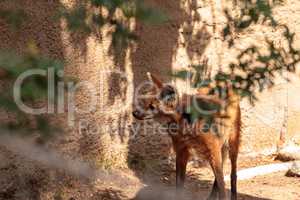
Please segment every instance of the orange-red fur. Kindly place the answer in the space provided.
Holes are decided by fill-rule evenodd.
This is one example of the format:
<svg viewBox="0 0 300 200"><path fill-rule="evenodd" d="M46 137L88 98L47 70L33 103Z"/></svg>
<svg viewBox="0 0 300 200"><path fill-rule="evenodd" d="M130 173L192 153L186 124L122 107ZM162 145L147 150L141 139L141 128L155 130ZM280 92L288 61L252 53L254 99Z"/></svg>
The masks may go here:
<svg viewBox="0 0 300 200"><path fill-rule="evenodd" d="M182 132L183 128L181 127L186 123L184 118L177 114L176 121L180 126L179 133L175 135L171 135L173 142L174 149L176 153L176 178L177 186L179 187L183 186L185 177L186 167L190 154L190 150L193 149L196 151L197 155L202 157L207 160L210 164L215 176L215 180L212 191L210 195L210 199L215 199L219 194L219 199L226 199L224 178L223 171L223 164L227 150L229 153L229 157L231 161L231 199L237 199L236 180L237 160L239 148L240 138L241 114L240 112L239 99L233 92L229 92L227 101L228 103L225 110L226 118L220 120L222 128L220 135L210 131L205 133L204 133L197 129L191 129L196 133L191 133L191 137ZM183 99L180 106L184 107L188 106L185 99ZM194 127L201 127L202 120L200 120L194 123L201 124ZM202 92L201 95L205 95Z"/></svg>
<svg viewBox="0 0 300 200"><path fill-rule="evenodd" d="M159 110L154 118L168 117L172 123L176 123L179 128L176 134L170 134L173 142L174 151L176 152L176 184L178 188L182 187L184 183L187 163L190 157L190 153L192 149L200 156L207 160L209 162L215 176L215 180L213 186L209 199L226 199L224 178L223 171L223 163L228 150L231 163L231 199L234 200L237 198L236 182L237 160L240 141L241 115L239 101L239 97L234 93L232 89L228 89L228 95L226 101L225 112L226 118L221 118L217 119L221 128L219 133L214 132L210 128L208 132L203 132L201 128L204 122L200 119L193 123L187 133L186 125L188 125L186 120L182 111L189 107L190 102L189 100L193 98L200 98L217 103L222 103L223 101L214 96L208 95L209 88L203 88L194 95L183 95L181 99L177 102L176 108L173 113L165 113ZM154 84L161 90L163 90L163 84L153 75L149 74L150 79L152 78ZM150 105L160 108L157 104L161 103L159 99L151 99L145 104L147 108ZM216 113L216 118L220 117L220 113ZM136 118L144 118L142 116ZM134 115L138 115L136 112Z"/></svg>

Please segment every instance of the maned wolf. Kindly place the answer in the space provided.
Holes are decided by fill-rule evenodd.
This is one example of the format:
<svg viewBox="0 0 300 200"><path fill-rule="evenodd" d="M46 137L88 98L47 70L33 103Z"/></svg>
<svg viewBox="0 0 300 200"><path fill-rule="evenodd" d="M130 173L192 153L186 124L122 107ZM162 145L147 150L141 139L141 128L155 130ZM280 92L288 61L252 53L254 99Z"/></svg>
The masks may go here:
<svg viewBox="0 0 300 200"><path fill-rule="evenodd" d="M208 94L208 88L201 89L194 95L183 95L179 98L174 87L168 84L164 84L156 77L148 72L149 78L153 84L153 88L148 93L150 97L141 99L136 102L139 106L135 106L133 113L134 117L140 120L152 118L160 122L168 124L168 132L172 139L174 151L176 152L176 184L177 188L182 188L184 183L186 171L186 166L192 149L200 156L209 162L215 176L215 180L210 194L209 199L226 199L225 185L223 171L223 163L228 151L231 164L231 200L237 199L237 192L236 185L237 177L236 173L237 169L237 161L240 139L240 135L241 117L239 103L239 97L233 93L232 89L228 89L226 102L215 96ZM211 126L211 128L203 127L208 124L202 118L192 121L190 114L186 111L193 102L197 104L200 102L212 102L221 104L225 102L225 110L222 115L227 116L222 118L219 110L214 113L217 122L215 127Z"/></svg>

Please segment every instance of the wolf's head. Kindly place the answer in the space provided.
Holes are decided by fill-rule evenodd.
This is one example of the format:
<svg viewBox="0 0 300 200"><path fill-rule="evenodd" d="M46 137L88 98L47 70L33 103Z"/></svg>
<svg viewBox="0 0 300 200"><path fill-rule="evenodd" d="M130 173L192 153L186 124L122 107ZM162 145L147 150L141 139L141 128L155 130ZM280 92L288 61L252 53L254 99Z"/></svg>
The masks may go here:
<svg viewBox="0 0 300 200"><path fill-rule="evenodd" d="M136 118L140 120L149 119L153 119L160 120L169 116L176 112L176 107L178 103L178 95L176 89L172 85L168 84L164 84L154 75L148 72L147 75L150 82L151 86L147 91L142 94L135 94L134 103L134 110L132 114Z"/></svg>

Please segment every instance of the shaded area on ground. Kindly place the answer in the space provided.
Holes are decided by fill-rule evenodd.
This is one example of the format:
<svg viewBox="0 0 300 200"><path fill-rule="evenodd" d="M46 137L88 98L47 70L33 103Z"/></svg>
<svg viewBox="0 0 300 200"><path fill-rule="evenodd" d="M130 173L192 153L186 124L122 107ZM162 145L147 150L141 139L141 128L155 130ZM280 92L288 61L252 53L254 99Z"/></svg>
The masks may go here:
<svg viewBox="0 0 300 200"><path fill-rule="evenodd" d="M164 200L195 200L193 199L201 200L205 200L209 194L207 191L203 191L195 192L185 191L180 194L176 191L176 189L168 187L154 187L148 186L150 187L146 187L139 191L138 195L133 199L138 200L157 200L155 199ZM272 200L268 198L263 198L245 194L239 193L238 194L238 199L242 200ZM228 195L230 191L231 190L227 190Z"/></svg>

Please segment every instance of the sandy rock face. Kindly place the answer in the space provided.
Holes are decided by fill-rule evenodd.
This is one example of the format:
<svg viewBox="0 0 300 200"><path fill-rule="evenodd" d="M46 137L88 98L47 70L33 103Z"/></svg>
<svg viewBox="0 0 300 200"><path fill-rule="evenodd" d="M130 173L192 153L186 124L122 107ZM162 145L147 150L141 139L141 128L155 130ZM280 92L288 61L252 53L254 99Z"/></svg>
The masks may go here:
<svg viewBox="0 0 300 200"><path fill-rule="evenodd" d="M162 0L146 0L150 5L160 8L170 17L170 21L160 26L149 26L137 23L133 29L140 39L123 51L121 55L111 54L111 37L107 34L108 30L103 29L103 36L100 41L96 36L82 36L69 33L64 22L51 20L61 5L69 8L75 5L77 1L64 0L60 1L39 1L27 0L22 2L22 6L29 18L18 33L12 31L0 21L0 49L14 49L19 53L25 52L28 41L34 40L42 54L49 57L66 61L65 76L75 77L80 83L87 83L93 87L95 91L89 91L84 85L76 90L74 103L79 110L87 110L94 96L98 103L91 112L70 114L67 110L63 113L55 115L58 123L63 126L68 134L58 146L64 153L75 154L88 160L94 160L98 163L109 167L126 166L130 157L137 154L138 160L152 160L161 162L161 158L165 160L169 158L171 144L168 138L158 134L154 138L151 134L154 125L135 134L132 130L136 123L131 115L133 99L133 95L138 87L147 79L146 75L148 71L157 75L165 82L171 82L175 84L179 91L186 91L186 85L181 81L172 79L171 72L175 70L186 69L192 64L196 65L201 63L207 57L210 70L215 71L225 66L235 58L236 53L227 48L221 38L222 28L226 22L221 9L230 6L221 1L216 1L211 5L202 0L192 1L181 0L173 2ZM300 82L298 77L292 84L285 81L277 82L274 88L258 96L260 101L253 107L245 101L241 102L243 127L241 154L257 156L270 153L275 148L284 121L287 117L287 128L286 141L292 139L300 141L299 132L300 107L297 95L300 89ZM293 32L300 32L299 17L300 3L296 0L291 0L273 10L275 17L283 23L287 23ZM263 44L264 36L268 35L274 39L280 41L280 37L270 30L257 26L252 31L239 34L237 40L237 49L243 49L253 42ZM16 5L5 0L5 6L9 8ZM300 46L299 34L296 34L296 45ZM287 105L289 113L284 113ZM133 133L137 137L130 137ZM86 133L81 129L87 129Z"/></svg>
<svg viewBox="0 0 300 200"><path fill-rule="evenodd" d="M291 177L300 177L300 161L295 161L290 170L288 170L288 173L287 171L286 176Z"/></svg>
<svg viewBox="0 0 300 200"><path fill-rule="evenodd" d="M300 147L299 147L295 145L290 145L292 146L288 146L280 150L276 158L277 159L283 161L287 161L300 160Z"/></svg>

